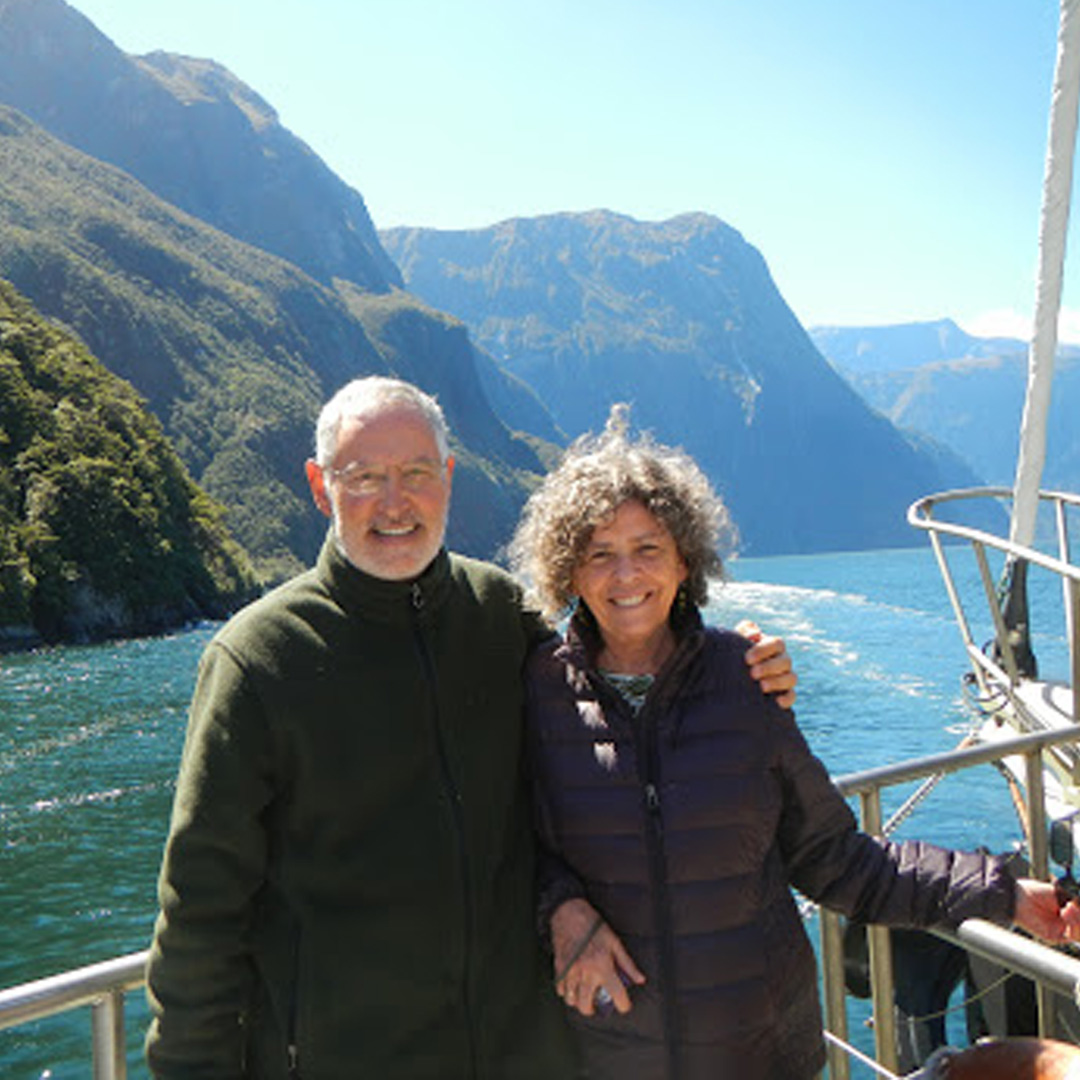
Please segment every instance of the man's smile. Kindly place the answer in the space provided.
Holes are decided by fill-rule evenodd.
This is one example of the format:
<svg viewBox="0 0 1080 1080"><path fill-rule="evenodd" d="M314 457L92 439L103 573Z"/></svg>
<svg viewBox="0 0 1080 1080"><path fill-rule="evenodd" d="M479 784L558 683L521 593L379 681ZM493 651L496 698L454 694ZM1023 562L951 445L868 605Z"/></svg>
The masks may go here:
<svg viewBox="0 0 1080 1080"><path fill-rule="evenodd" d="M395 538L409 535L420 528L415 523L409 525L387 526L375 526L373 529L376 535Z"/></svg>

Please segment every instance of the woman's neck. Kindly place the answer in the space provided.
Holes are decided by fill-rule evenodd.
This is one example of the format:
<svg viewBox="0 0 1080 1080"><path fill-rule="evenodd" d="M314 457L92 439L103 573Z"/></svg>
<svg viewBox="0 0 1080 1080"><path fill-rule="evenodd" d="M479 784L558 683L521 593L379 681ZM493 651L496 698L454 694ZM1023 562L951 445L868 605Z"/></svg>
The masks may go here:
<svg viewBox="0 0 1080 1080"><path fill-rule="evenodd" d="M610 673L632 675L657 674L674 651L676 644L675 636L670 627L666 626L646 640L623 641L616 639L604 639L597 658L598 667Z"/></svg>

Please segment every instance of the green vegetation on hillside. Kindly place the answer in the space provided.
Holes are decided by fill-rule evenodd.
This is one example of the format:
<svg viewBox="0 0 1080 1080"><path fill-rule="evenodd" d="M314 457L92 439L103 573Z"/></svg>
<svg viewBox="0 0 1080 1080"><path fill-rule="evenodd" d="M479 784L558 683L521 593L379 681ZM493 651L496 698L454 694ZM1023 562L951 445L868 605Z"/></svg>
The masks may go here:
<svg viewBox="0 0 1080 1080"><path fill-rule="evenodd" d="M226 508L228 529L253 559L261 581L278 580L307 565L321 542L326 526L311 504L301 468L311 449L313 422L322 399L352 376L386 367L338 296L283 260L249 247L160 201L123 173L64 146L13 111L0 107L0 272L46 316L71 327L108 369L133 384L149 404L195 481Z"/></svg>
<svg viewBox="0 0 1080 1080"><path fill-rule="evenodd" d="M195 486L155 420L130 385L109 372L73 336L45 322L8 282L0 281L0 628L31 628L46 640L69 640L165 629L193 618L223 616L253 594L254 579L244 554L225 532L222 509Z"/></svg>
<svg viewBox="0 0 1080 1080"><path fill-rule="evenodd" d="M438 395L458 441L460 467L448 534L449 544L471 555L490 556L506 540L540 464L533 441L510 432L493 410L477 375L475 354L464 326L400 292L372 293L354 282L336 279L330 288L282 259L252 247L172 207L120 170L70 148L13 110L0 105L0 276L12 282L44 316L72 329L107 369L131 383L155 415L195 482L225 509L227 529L250 556L260 583L272 584L311 564L325 535L326 522L312 503L303 472L320 404L349 379L370 373L397 374ZM225 183L216 199L243 198L242 190ZM302 185L289 191L290 201L310 197ZM318 240L332 248L338 241L332 233Z"/></svg>

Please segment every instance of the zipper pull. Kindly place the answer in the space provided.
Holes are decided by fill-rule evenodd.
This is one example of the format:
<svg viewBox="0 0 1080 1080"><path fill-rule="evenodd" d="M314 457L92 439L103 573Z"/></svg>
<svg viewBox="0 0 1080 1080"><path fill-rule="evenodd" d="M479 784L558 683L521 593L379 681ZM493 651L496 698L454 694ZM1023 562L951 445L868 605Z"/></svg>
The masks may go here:
<svg viewBox="0 0 1080 1080"><path fill-rule="evenodd" d="M294 1043L290 1043L287 1048L288 1075L291 1080L300 1080L299 1061L298 1046Z"/></svg>
<svg viewBox="0 0 1080 1080"><path fill-rule="evenodd" d="M418 583L414 582L411 587L411 602L414 609L419 612L422 609L424 601L422 590Z"/></svg>
<svg viewBox="0 0 1080 1080"><path fill-rule="evenodd" d="M660 798L655 784L650 782L645 785L645 802L647 810L653 814L659 814L660 808Z"/></svg>

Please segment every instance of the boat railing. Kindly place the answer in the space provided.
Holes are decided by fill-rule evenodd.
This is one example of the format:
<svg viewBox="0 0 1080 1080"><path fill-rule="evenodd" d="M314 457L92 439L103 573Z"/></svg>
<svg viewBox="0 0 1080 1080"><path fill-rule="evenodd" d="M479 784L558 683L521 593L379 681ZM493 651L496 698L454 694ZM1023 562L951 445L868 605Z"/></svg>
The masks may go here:
<svg viewBox="0 0 1080 1080"><path fill-rule="evenodd" d="M1031 847L1029 854L1032 876L1049 879L1049 856L1043 792L1042 754L1047 748L1078 740L1080 730L1069 728L1045 731L915 759L836 778L837 785L845 796L859 800L861 828L879 836L883 830L881 794L884 789L1017 756L1024 760L1029 791ZM1050 1034L1054 1027L1055 993L1080 1004L1080 958L979 920L967 920L954 933L934 931L940 936L1034 981L1041 1036ZM850 1080L850 1051L844 966L843 927L840 915L822 909L820 923L823 992L829 1055L829 1074L832 1080ZM876 1064L896 1075L898 1063L891 938L887 927L867 926Z"/></svg>
<svg viewBox="0 0 1080 1080"><path fill-rule="evenodd" d="M995 550L1010 560L1019 561L1058 576L1062 587L1065 634L1069 658L1069 690L1080 684L1080 568L1072 563L1069 510L1080 513L1080 495L1047 490L1039 493L1040 505L1052 509L1057 552L1053 555L968 525L935 517L936 510L946 505L978 501L1008 502L1014 493L1009 489L992 487L960 490L931 495L914 503L908 511L908 523L928 533L972 668L984 695L989 697L1002 688L1014 692L1021 680L1021 669L1006 622L1005 601L993 577L986 552ZM945 550L945 538L966 541L974 553L995 633L996 650L985 650L975 642L969 618ZM1069 762L1072 783L1080 782L1080 758L1072 756ZM1024 702L1014 702L1021 718L1028 712ZM1072 720L1077 720L1075 697L1069 707Z"/></svg>
<svg viewBox="0 0 1080 1080"><path fill-rule="evenodd" d="M146 952L140 952L0 991L0 1030L89 1005L91 1012L94 1080L126 1080L124 1013L126 993L144 984ZM889 787L996 761L1015 754L1026 761L1031 792L1038 794L1042 786L1041 753L1047 748L1077 737L1080 732L1067 729L1038 733L902 762L837 778L838 787L848 797L858 799L862 827L873 834L882 832L881 792ZM1080 958L978 920L968 920L953 934L940 935L1036 982L1041 1034L1052 1030L1055 993L1080 1003ZM847 1002L844 978L843 931L839 916L823 911L820 920L822 967L826 1026L829 1036L830 1076L835 1080L850 1080L851 1057L860 1055L848 1042ZM881 1070L897 1070L891 942L886 928L868 927L868 937L876 1058ZM1032 799L1032 835L1045 841L1032 845L1032 874L1049 877L1046 825L1041 797Z"/></svg>
<svg viewBox="0 0 1080 1080"><path fill-rule="evenodd" d="M0 1031L86 1006L90 1007L93 1063L92 1080L125 1080L127 1073L126 1046L124 1015L126 993L144 985L147 954L145 950L0 991Z"/></svg>

